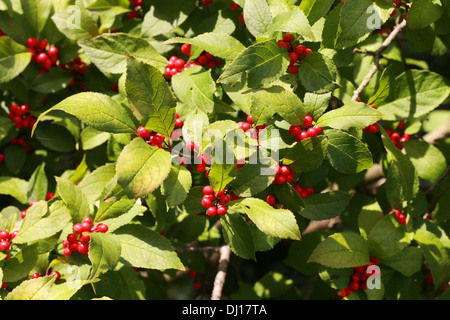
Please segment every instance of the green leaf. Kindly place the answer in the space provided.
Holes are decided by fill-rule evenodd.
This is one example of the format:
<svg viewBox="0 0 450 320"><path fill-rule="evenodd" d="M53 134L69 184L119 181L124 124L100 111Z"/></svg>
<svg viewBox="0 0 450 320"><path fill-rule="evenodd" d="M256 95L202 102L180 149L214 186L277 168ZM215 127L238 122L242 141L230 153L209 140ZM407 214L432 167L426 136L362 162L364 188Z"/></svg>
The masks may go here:
<svg viewBox="0 0 450 320"><path fill-rule="evenodd" d="M244 197L249 197L258 194L263 191L271 185L275 178L275 162L271 162L269 165L260 163L254 164L246 164L237 172L236 177L231 183L231 187L234 193L239 196ZM274 174L263 174L263 170L270 170L273 169Z"/></svg>
<svg viewBox="0 0 450 320"><path fill-rule="evenodd" d="M293 92L285 89L279 86L273 86L271 87L247 91L246 93L250 95L254 98L254 105L251 107L257 110L264 110L264 108L270 109L273 112L278 113L281 117L292 125L300 125L303 123L306 112L303 107L303 103L299 97ZM274 115L269 113L268 118L263 120L268 120Z"/></svg>
<svg viewBox="0 0 450 320"><path fill-rule="evenodd" d="M341 107L327 112L318 119L316 125L324 127L330 127L334 129L347 130L351 128L362 129L377 122L382 118L382 114L374 109L363 103L351 101Z"/></svg>
<svg viewBox="0 0 450 320"><path fill-rule="evenodd" d="M311 220L325 220L330 219L339 215L345 210L350 201L352 197L349 193L337 190L327 192L314 194L304 199L303 200L305 207L303 211L299 214Z"/></svg>
<svg viewBox="0 0 450 320"><path fill-rule="evenodd" d="M81 223L84 218L90 216L90 209L89 202L86 196L81 189L72 182L65 178L61 177L56 177L57 187L57 191L63 201L69 210L72 217L73 223Z"/></svg>
<svg viewBox="0 0 450 320"><path fill-rule="evenodd" d="M328 144L328 140L323 136L314 137L305 139L295 144L285 155L283 160L283 164L289 166L289 168L295 172L307 172L312 171L320 167L327 154Z"/></svg>
<svg viewBox="0 0 450 320"><path fill-rule="evenodd" d="M64 153L74 151L75 147L75 142L73 137L71 133L64 127L60 125L55 124L50 121L42 121L36 129L33 134L34 138L38 140L43 146L53 151Z"/></svg>
<svg viewBox="0 0 450 320"><path fill-rule="evenodd" d="M210 169L208 178L211 186L213 187L214 191L218 192L224 189L229 183L233 181L237 174L237 165L234 161L230 164L224 163L217 163L213 162Z"/></svg>
<svg viewBox="0 0 450 320"><path fill-rule="evenodd" d="M61 200L54 203L48 208L46 201L40 201L29 208L17 235L14 239L13 242L17 244L21 244L51 237L63 229L67 223L71 221L70 213Z"/></svg>
<svg viewBox="0 0 450 320"><path fill-rule="evenodd" d="M152 131L158 132L168 138L173 131L175 120L175 112L176 100L166 81L158 70L151 65L141 61L130 55L126 55L127 59L126 88L127 97L134 115L141 125Z"/></svg>
<svg viewBox="0 0 450 320"><path fill-rule="evenodd" d="M111 138L111 134L107 132L102 132L92 128L93 127L85 127L80 133L80 141L82 146L82 150L91 150L95 148L100 146L106 142Z"/></svg>
<svg viewBox="0 0 450 320"><path fill-rule="evenodd" d="M200 109L196 108L193 112L189 113L186 118L183 125L182 132L183 138L185 142L193 141L196 143L202 143L203 134L205 129L209 126L209 119L207 114ZM195 161L190 161L193 162Z"/></svg>
<svg viewBox="0 0 450 320"><path fill-rule="evenodd" d="M69 84L73 78L72 74L66 70L61 68L52 68L48 70L48 72L43 74L39 74L33 81L30 86L32 90L37 92L46 94L55 93L68 87Z"/></svg>
<svg viewBox="0 0 450 320"><path fill-rule="evenodd" d="M274 186L275 194L277 200L283 204L286 208L290 210L294 213L300 213L305 207L304 201L300 196L298 192L293 188L291 184L287 183L279 184Z"/></svg>
<svg viewBox="0 0 450 320"><path fill-rule="evenodd" d="M28 204L27 189L28 191L28 182L24 180L18 178L12 177L0 177L0 194L7 195L11 196L23 204Z"/></svg>
<svg viewBox="0 0 450 320"><path fill-rule="evenodd" d="M140 268L163 270L171 269L184 270L184 266L179 259L170 242L158 233L141 225L126 225L115 231L122 248L121 257L130 264L135 267Z"/></svg>
<svg viewBox="0 0 450 320"><path fill-rule="evenodd" d="M407 70L395 79L395 86L392 90L391 98L381 103L377 110L381 113L385 115L384 120L389 121L394 121L419 118L425 115L439 106L443 103L450 93L450 85L449 81L440 75L426 70Z"/></svg>
<svg viewBox="0 0 450 320"><path fill-rule="evenodd" d="M32 279L24 281L19 285L12 290L5 298L5 300L46 300L54 283L55 277L57 276L49 276L41 277L36 279Z"/></svg>
<svg viewBox="0 0 450 320"><path fill-rule="evenodd" d="M242 216L238 212L233 214L227 214L224 216L220 217L224 239L234 253L240 257L244 259L249 259L256 260L255 253L255 242L253 237L253 233L251 228Z"/></svg>
<svg viewBox="0 0 450 320"><path fill-rule="evenodd" d="M140 198L152 192L161 185L170 173L172 162L170 153L154 146L149 146L142 138L135 138L125 147L117 160L116 166L117 180L117 186L111 193L117 198L124 196L131 198Z"/></svg>
<svg viewBox="0 0 450 320"><path fill-rule="evenodd" d="M157 68L163 69L167 64L167 59L161 55L153 48L149 42L142 38L128 34L122 33L116 33L112 34L104 34L96 37L90 40L80 41L78 43L85 53L90 59L103 73L123 74L126 70L126 53L128 53L136 58Z"/></svg>
<svg viewBox="0 0 450 320"><path fill-rule="evenodd" d="M99 34L98 21L98 16L88 10L82 6L78 5L79 6L70 6L66 9L57 12L51 17L58 30L66 37L71 40L77 41L80 40L88 40L98 35Z"/></svg>
<svg viewBox="0 0 450 320"><path fill-rule="evenodd" d="M370 231L378 221L384 217L382 210L377 202L369 205L364 206L358 216L358 225L360 234L367 240L368 235Z"/></svg>
<svg viewBox="0 0 450 320"><path fill-rule="evenodd" d="M4 153L4 163L10 172L15 175L19 175L19 174L23 168L26 161L27 156L27 152L25 151L24 147L17 144L10 144L5 147Z"/></svg>
<svg viewBox="0 0 450 320"><path fill-rule="evenodd" d="M343 131L331 129L324 132L328 139L328 158L332 166L339 172L348 174L357 173L370 168L373 164L372 155L366 145L362 141Z"/></svg>
<svg viewBox="0 0 450 320"><path fill-rule="evenodd" d="M101 166L96 169L84 177L79 186L79 187L83 192L90 203L99 200L100 196L102 192L106 186L115 176L115 166L112 164L107 164L102 166Z"/></svg>
<svg viewBox="0 0 450 320"><path fill-rule="evenodd" d="M37 167L31 176L28 182L27 194L28 202L30 203L33 201L45 200L47 192L48 186L48 180L45 171L45 162Z"/></svg>
<svg viewBox="0 0 450 320"><path fill-rule="evenodd" d="M367 242L358 234L352 231L345 231L341 233L336 233L330 236L319 244L314 250L308 260L308 262L315 262L327 267L334 268L351 268L370 264L369 255L369 248Z"/></svg>
<svg viewBox="0 0 450 320"><path fill-rule="evenodd" d="M94 221L96 222L103 221L107 219L113 219L127 212L135 205L136 201L135 199L121 199L114 202L107 202L101 201L98 210L95 215Z"/></svg>
<svg viewBox="0 0 450 320"><path fill-rule="evenodd" d="M271 24L267 33L271 35L272 34L277 31L284 32L295 33L300 35L306 38L306 39L314 41L315 39L312 29L308 20L303 11L302 11L297 7L293 6L289 11L282 12L274 17L272 25ZM246 26L248 23L246 19Z"/></svg>
<svg viewBox="0 0 450 320"><path fill-rule="evenodd" d="M335 48L342 49L350 47L367 38L374 29L378 28L389 18L390 11L382 8L374 4L373 0L351 0L347 1L344 1L340 14L339 32L336 41ZM377 26L375 22L379 22L380 26Z"/></svg>
<svg viewBox="0 0 450 320"><path fill-rule="evenodd" d="M75 116L85 124L92 127L97 130L113 133L135 133L136 127L125 109L117 102L108 96L100 93L84 92L70 96L40 115L33 129L32 134L33 134L39 121L49 112L53 110L61 110Z"/></svg>
<svg viewBox="0 0 450 320"><path fill-rule="evenodd" d="M413 238L413 233L406 231L406 226L400 224L394 214L389 214L377 222L370 231L368 235L368 242L371 254L374 257L382 259L391 257L397 254L410 244Z"/></svg>
<svg viewBox="0 0 450 320"><path fill-rule="evenodd" d="M246 0L243 9L245 24L249 32L256 38L265 35L272 23L273 18L268 4L266 0Z"/></svg>
<svg viewBox="0 0 450 320"><path fill-rule="evenodd" d="M435 290L450 280L450 245L449 240L444 231L440 229L441 237L426 228L422 228L415 231L414 235L414 239L418 244L429 267L432 273Z"/></svg>
<svg viewBox="0 0 450 320"><path fill-rule="evenodd" d="M172 77L172 87L176 95L181 102L192 107L197 107L205 113L212 113L214 109L214 94L216 90L216 86L214 81L211 76L211 69L206 70L200 66L196 66L182 72L178 75Z"/></svg>
<svg viewBox="0 0 450 320"><path fill-rule="evenodd" d="M403 145L406 151L406 154L416 169L420 178L427 180L431 182L437 182L439 178L443 175L448 167L447 162L444 156L440 150L436 147L430 144L423 141L417 140L404 141Z"/></svg>
<svg viewBox="0 0 450 320"><path fill-rule="evenodd" d="M314 119L319 119L326 111L329 105L329 102L331 98L331 92L323 94L316 94L308 92L306 92L304 98L304 108L307 114L311 115Z"/></svg>
<svg viewBox="0 0 450 320"><path fill-rule="evenodd" d="M311 25L315 24L318 20L326 15L334 2L334 0L303 0L300 4L299 9L303 11L307 17Z"/></svg>
<svg viewBox="0 0 450 320"><path fill-rule="evenodd" d="M291 211L282 209L275 209L263 200L255 198L245 198L245 199L234 202L243 209L248 216L258 228L260 230L266 234L272 236L284 239L289 239L300 240L301 238L300 232L295 217Z"/></svg>
<svg viewBox="0 0 450 320"><path fill-rule="evenodd" d="M28 27L31 27L31 30L29 30L29 34L36 35L42 32L46 24L51 12L52 8L52 0L21 0L21 6L23 11L23 15L27 18L25 22Z"/></svg>
<svg viewBox="0 0 450 320"><path fill-rule="evenodd" d="M119 259L121 255L121 245L117 236L113 234L92 233L90 234L89 251L88 255L92 265L92 269L90 279L96 279L99 275L104 273L114 268Z"/></svg>
<svg viewBox="0 0 450 320"><path fill-rule="evenodd" d="M285 72L289 64L287 52L281 50L278 46L275 40L269 40L255 44L247 48L243 51L229 64L225 67L217 82L233 86L240 82L243 74L247 74L247 83L250 88L257 88L275 81Z"/></svg>
<svg viewBox="0 0 450 320"><path fill-rule="evenodd" d="M336 83L337 74L336 67L331 59L319 52L312 52L305 57L299 68L299 74L301 74L300 80L302 84L308 92L313 92L319 94L331 91L339 87Z"/></svg>
<svg viewBox="0 0 450 320"><path fill-rule="evenodd" d="M26 278L35 266L38 260L38 243L34 243L23 247L20 251L13 253L11 257L4 262L2 267L3 271L3 282L15 282Z"/></svg>
<svg viewBox="0 0 450 320"><path fill-rule="evenodd" d="M442 5L441 0L414 0L408 12L408 21L407 25L409 29L415 30L424 28L430 25L434 22L438 20L444 12L444 8Z"/></svg>
<svg viewBox="0 0 450 320"><path fill-rule="evenodd" d="M31 60L31 54L26 47L19 44L14 41L8 37L4 36L0 38L0 83L8 82L16 77L23 72L30 62Z"/></svg>
<svg viewBox="0 0 450 320"><path fill-rule="evenodd" d="M197 47L204 50L208 52L214 56L227 60L234 60L240 53L247 48L238 40L233 37L229 35L217 33L203 33L192 38L183 38L177 37L166 41L165 43L169 44L174 43L187 43Z"/></svg>
<svg viewBox="0 0 450 320"><path fill-rule="evenodd" d="M190 171L184 166L177 165L173 165L167 179L165 179L161 187L161 193L167 197L166 199L168 206L176 206L183 203L185 201L190 189L192 186L192 176Z"/></svg>
<svg viewBox="0 0 450 320"><path fill-rule="evenodd" d="M401 181L403 187L405 199L408 204L408 212L410 209L410 202L414 199L417 194L419 187L419 180L417 171L414 166L405 154L402 153L393 143L383 128L380 128L382 140L388 154L397 167L398 168L398 172L402 180Z"/></svg>
<svg viewBox="0 0 450 320"><path fill-rule="evenodd" d="M421 251L418 247L408 246L401 251L397 254L391 257L382 260L382 264L387 266L393 269L398 271L407 277L411 277L417 272L421 271L423 264L423 256Z"/></svg>

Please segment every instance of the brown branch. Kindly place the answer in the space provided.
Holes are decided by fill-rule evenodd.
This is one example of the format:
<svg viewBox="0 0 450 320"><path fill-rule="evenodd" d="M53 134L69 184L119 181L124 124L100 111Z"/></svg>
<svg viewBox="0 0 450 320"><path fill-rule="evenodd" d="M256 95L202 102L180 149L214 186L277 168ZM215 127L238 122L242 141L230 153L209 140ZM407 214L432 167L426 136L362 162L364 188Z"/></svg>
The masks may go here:
<svg viewBox="0 0 450 320"><path fill-rule="evenodd" d="M229 246L225 245L220 248L220 256L219 261L218 272L215 278L214 283L213 289L211 297L211 300L220 300L222 295L222 292L225 281L228 266L230 259L231 254L231 250Z"/></svg>
<svg viewBox="0 0 450 320"><path fill-rule="evenodd" d="M378 50L373 53L365 52L374 56L374 65L371 69L358 88L355 90L351 100L356 102L360 95L365 88L370 82L372 78L380 68L379 62L382 58L382 54L389 46L392 42L406 25L406 21L405 19L400 23L398 24L385 40L382 44ZM364 53L364 50L357 50L355 52Z"/></svg>

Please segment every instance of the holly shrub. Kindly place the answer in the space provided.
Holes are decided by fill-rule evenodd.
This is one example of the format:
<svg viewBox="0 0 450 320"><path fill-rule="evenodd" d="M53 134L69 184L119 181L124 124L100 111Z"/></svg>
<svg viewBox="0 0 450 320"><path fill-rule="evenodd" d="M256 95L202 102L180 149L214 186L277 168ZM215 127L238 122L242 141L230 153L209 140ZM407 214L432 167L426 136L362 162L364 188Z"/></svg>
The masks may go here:
<svg viewBox="0 0 450 320"><path fill-rule="evenodd" d="M450 45L449 1L405 0L141 0L0 0L0 278L2 299L79 300L103 299L130 300L362 299L448 299L450 275L450 180L448 164L450 158L449 61L447 52Z"/></svg>

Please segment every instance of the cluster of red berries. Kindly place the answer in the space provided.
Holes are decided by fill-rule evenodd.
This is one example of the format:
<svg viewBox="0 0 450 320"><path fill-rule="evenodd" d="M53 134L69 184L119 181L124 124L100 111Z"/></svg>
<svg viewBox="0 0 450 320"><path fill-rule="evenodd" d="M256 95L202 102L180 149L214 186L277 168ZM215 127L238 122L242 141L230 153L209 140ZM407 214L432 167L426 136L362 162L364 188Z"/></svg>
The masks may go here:
<svg viewBox="0 0 450 320"><path fill-rule="evenodd" d="M226 205L231 201L231 196L227 195L225 189L219 192L215 192L211 186L205 186L203 189L203 193L204 195L202 199L201 203L203 207L207 208L206 214L211 217L214 217L217 213L220 217L227 213L227 209Z"/></svg>
<svg viewBox="0 0 450 320"><path fill-rule="evenodd" d="M189 273L190 278L194 279L194 288L195 290L199 290L201 288L201 284L197 279L198 274L197 271L193 270L192 269Z"/></svg>
<svg viewBox="0 0 450 320"><path fill-rule="evenodd" d="M158 133L149 130L142 126L137 129L137 134L149 144L153 146L155 146L159 148L162 148L162 144L165 140L164 136Z"/></svg>
<svg viewBox="0 0 450 320"><path fill-rule="evenodd" d="M251 131L252 133L252 137L256 139L257 139L259 135L259 131L260 131L266 128L266 124L261 125L253 127L254 123L253 117L252 115L248 115L246 119L248 121L242 121L238 122L239 127L245 132L247 132L253 128L256 130ZM253 133L256 133L256 135L253 135Z"/></svg>
<svg viewBox="0 0 450 320"><path fill-rule="evenodd" d="M391 141L395 144L397 148L402 149L403 149L403 143L406 141L410 140L412 136L410 134L406 134L404 131L404 120L401 120L398 125L396 129L392 130L388 129L386 129L386 133L390 136Z"/></svg>
<svg viewBox="0 0 450 320"><path fill-rule="evenodd" d="M378 124L376 123L371 125L370 125L364 128L363 131L364 132L368 132L366 131L373 133L377 133L379 130ZM376 109L376 107L372 105L370 105L371 108Z"/></svg>
<svg viewBox="0 0 450 320"><path fill-rule="evenodd" d="M78 223L74 224L73 229L73 233L68 234L67 239L63 241L63 245L65 249L63 251L63 256L68 257L74 252L78 252L82 255L88 255L90 238L90 233L95 232L106 233L108 230L108 226L102 223L98 223L94 228L92 224L92 220L89 216L83 219L82 223Z"/></svg>
<svg viewBox="0 0 450 320"><path fill-rule="evenodd" d="M142 9L141 4L142 6L142 0L131 0L130 2L133 7L133 11L129 12L128 14L128 18L131 20L137 18L141 9Z"/></svg>
<svg viewBox="0 0 450 320"><path fill-rule="evenodd" d="M289 167L284 165L276 165L275 168L275 179L272 183L275 184L292 183L295 179L295 175Z"/></svg>
<svg viewBox="0 0 450 320"><path fill-rule="evenodd" d="M38 202L39 201L31 201L28 208L22 211L21 212L21 217L23 220L26 216L28 209L30 208ZM46 201L50 201L55 195L56 194L52 192L48 192L46 195Z"/></svg>
<svg viewBox="0 0 450 320"><path fill-rule="evenodd" d="M48 41L44 39L39 41L35 38L29 37L26 42L28 49L28 51L32 53L31 61L41 64L41 73L47 73L50 68L59 60L58 55L58 49L54 46L50 46L47 51Z"/></svg>
<svg viewBox="0 0 450 320"><path fill-rule="evenodd" d="M80 77L84 75L88 68L88 65L82 61L80 57L76 57L73 61L68 62L67 64L59 63L59 67L60 67L71 73L73 76L73 78L69 84L69 86L74 86L77 82L82 88L83 86L84 89L85 85L80 78Z"/></svg>
<svg viewBox="0 0 450 320"><path fill-rule="evenodd" d="M285 48L288 50L290 59L289 69L289 73L293 74L297 74L299 70L298 65L302 63L304 57L313 51L309 48L307 48L303 45L295 45L295 41L291 33L287 33L283 35L283 39L278 41L278 46L281 48Z"/></svg>
<svg viewBox="0 0 450 320"><path fill-rule="evenodd" d="M36 122L36 118L29 112L30 108L30 106L25 104L20 106L17 104L13 103L10 107L10 111L9 116L14 122L15 126L15 128L19 129L22 128L32 128Z"/></svg>
<svg viewBox="0 0 450 320"><path fill-rule="evenodd" d="M297 184L293 185L293 187L298 193L301 197L302 199L306 198L314 193L314 191L313 187L304 188L300 185ZM270 205L276 209L278 208L276 204L277 204L277 200L275 196L273 195L268 195L266 198L266 202ZM287 207L283 206L284 209L287 209L285 208Z"/></svg>
<svg viewBox="0 0 450 320"><path fill-rule="evenodd" d="M367 279L371 276L376 275L375 273L371 273L367 271L368 265L364 265L366 266L353 267L354 273L351 278L351 281L348 287L340 290L340 297L344 298L348 296L359 289L366 290L366 285ZM375 265L381 260L376 258L370 258L371 265Z"/></svg>
<svg viewBox="0 0 450 320"><path fill-rule="evenodd" d="M303 122L302 127L302 128L298 125L296 125L290 126L289 131L290 134L295 137L297 142L301 141L305 139L315 137L319 135L322 131L322 127L320 126L313 126L313 119L310 115L306 115Z"/></svg>
<svg viewBox="0 0 450 320"><path fill-rule="evenodd" d="M211 163L211 155L208 153L200 154L200 144L196 142L192 141L188 141L185 146L186 150L194 154L189 156L191 159L196 159L197 161L196 170L201 173L206 171L208 165L212 164ZM179 164L182 165L186 164L186 156L188 156L189 155L181 155L179 159L178 160ZM190 166L188 166L188 169L190 169ZM207 173L207 178L208 176L208 171Z"/></svg>
<svg viewBox="0 0 450 320"><path fill-rule="evenodd" d="M10 233L9 232L4 230L0 230L0 251L5 252L9 250L11 245L11 242L15 237L18 233L18 231L17 230ZM8 253L6 259L8 259L9 258L9 254Z"/></svg>
<svg viewBox="0 0 450 320"><path fill-rule="evenodd" d="M170 79L172 76L177 75L186 70L199 65L203 66L207 66L208 68L212 69L222 64L222 60L215 59L215 57L211 54L209 52L203 51L199 57L192 62L190 58L187 62L175 55L171 56L169 59L166 67L164 73L165 76ZM190 57L191 55L191 44L183 44L181 47L181 52L186 55Z"/></svg>
<svg viewBox="0 0 450 320"><path fill-rule="evenodd" d="M388 213L391 214L395 214L395 215L397 219L400 224L406 225L406 218L404 214L399 210L395 209L392 210Z"/></svg>

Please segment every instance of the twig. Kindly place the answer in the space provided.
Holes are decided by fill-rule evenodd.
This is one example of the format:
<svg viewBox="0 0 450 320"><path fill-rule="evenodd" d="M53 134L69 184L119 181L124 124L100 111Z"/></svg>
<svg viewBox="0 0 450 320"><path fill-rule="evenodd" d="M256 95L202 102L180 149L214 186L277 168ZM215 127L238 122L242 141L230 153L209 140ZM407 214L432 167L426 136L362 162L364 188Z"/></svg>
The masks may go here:
<svg viewBox="0 0 450 320"><path fill-rule="evenodd" d="M213 289L211 297L211 300L220 300L222 295L222 292L225 281L228 266L230 259L231 254L231 250L229 246L225 245L220 248L220 256L219 261L218 272L215 278L214 283Z"/></svg>
<svg viewBox="0 0 450 320"><path fill-rule="evenodd" d="M209 246L201 247L197 247L189 246L191 247L181 248L175 248L175 251L180 254L187 253L209 253L218 252L220 249L220 247Z"/></svg>
<svg viewBox="0 0 450 320"><path fill-rule="evenodd" d="M372 78L375 74L380 68L379 62L382 58L382 54L406 25L406 21L405 19L400 23L398 24L385 40L378 50L373 53L369 53L374 56L374 65L369 72L360 85L355 91L352 97L351 101L357 101L360 95L365 88L370 82ZM355 52L363 52L361 49Z"/></svg>

